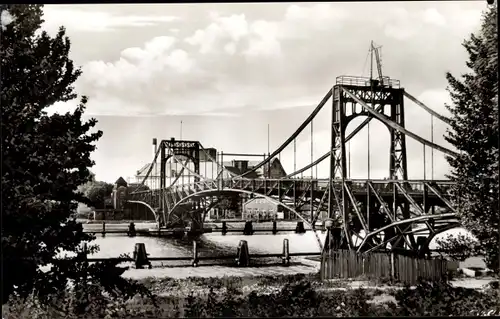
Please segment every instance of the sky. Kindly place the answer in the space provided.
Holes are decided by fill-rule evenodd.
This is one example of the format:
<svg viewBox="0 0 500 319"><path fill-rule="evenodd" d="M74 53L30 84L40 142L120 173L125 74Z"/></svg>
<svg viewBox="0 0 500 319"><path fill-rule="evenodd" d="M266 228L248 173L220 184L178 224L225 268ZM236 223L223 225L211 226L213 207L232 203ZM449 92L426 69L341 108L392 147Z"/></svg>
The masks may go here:
<svg viewBox="0 0 500 319"><path fill-rule="evenodd" d="M482 10L486 9L486 1L420 2L371 2L301 3L209 4L47 5L44 9L44 29L53 34L63 25L72 42L71 57L84 72L75 84L76 93L89 96L89 101L85 116L98 119L97 128L104 132L92 156L96 164L92 169L98 180L113 182L120 176L130 177L153 158L152 138L165 139L180 138L182 121L182 139L199 140L204 147L214 147L225 152L262 154L277 148L297 129L335 83L335 78L342 75L369 76L368 50L371 40L382 46L382 73L400 81L405 90L441 114L449 115L444 103L449 103L445 75L448 71L457 76L466 72L467 54L460 43L480 27ZM389 156L389 131L376 119L370 125L370 178L388 178ZM366 127L349 143L350 157L350 177L355 178L368 178L368 133ZM313 121L313 159L318 158L330 149L331 100ZM406 127L426 139L431 140L431 116L408 99L405 103ZM422 179L424 175L423 146L407 137L409 178ZM442 153L426 148L426 178L444 179L450 169ZM311 162L311 128L307 127L296 141L296 168ZM443 138L447 125L433 119L433 139L437 144L452 148ZM294 169L293 144L280 155L284 166L288 173ZM65 112L75 108L76 101L52 105L48 112ZM327 177L328 161L318 167L318 177ZM348 125L348 132L353 129L361 118Z"/></svg>

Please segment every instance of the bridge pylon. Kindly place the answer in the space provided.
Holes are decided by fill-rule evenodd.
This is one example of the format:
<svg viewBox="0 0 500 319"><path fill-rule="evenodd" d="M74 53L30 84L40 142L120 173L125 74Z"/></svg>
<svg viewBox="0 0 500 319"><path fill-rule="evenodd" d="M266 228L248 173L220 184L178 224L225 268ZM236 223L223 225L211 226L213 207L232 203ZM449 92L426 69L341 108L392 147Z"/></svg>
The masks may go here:
<svg viewBox="0 0 500 319"><path fill-rule="evenodd" d="M353 217L357 219L359 225L354 232L359 232L361 226L367 232L373 229L370 224L370 215L375 203L370 203L368 195L363 219L359 214L359 203L349 194L351 186L347 176L346 137L346 130L350 122L359 116L366 116L368 121L376 117L372 111L404 128L405 124L404 109L404 88L400 88L399 81L385 77L379 80L347 76L341 76L336 79L336 83L332 89L331 147L330 160L330 177L328 214L330 218L341 220L343 231L344 244L350 248L354 248L352 241L353 234L352 223ZM392 180L408 181L406 143L405 134L383 122L389 130L391 141L389 159L390 157L388 177ZM399 200L396 195L389 207L391 214L396 215L396 210L400 210L404 218L410 218L408 202ZM400 240L392 243L392 246L403 246L404 242ZM334 184L341 182L341 189L337 190ZM397 191L397 186L392 184L393 192ZM366 108L371 107L372 113ZM414 241L412 235L410 240Z"/></svg>

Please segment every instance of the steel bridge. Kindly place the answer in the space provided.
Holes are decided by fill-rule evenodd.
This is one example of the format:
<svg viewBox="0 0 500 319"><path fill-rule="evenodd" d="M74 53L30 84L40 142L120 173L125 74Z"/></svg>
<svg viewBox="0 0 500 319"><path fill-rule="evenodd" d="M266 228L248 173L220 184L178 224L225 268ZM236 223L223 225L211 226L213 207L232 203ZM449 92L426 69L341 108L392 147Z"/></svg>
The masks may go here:
<svg viewBox="0 0 500 319"><path fill-rule="evenodd" d="M449 124L449 120L419 101L400 87L399 81L380 76L380 80L342 75L328 91L315 109L285 142L255 166L240 175L225 168L223 160L224 153L212 154L197 141L162 140L155 152L154 160L141 183L146 183L158 161L160 165L159 185L147 191L137 191L128 195L128 202L148 206L154 213L162 227L176 227L189 219L192 228L202 227L207 212L218 204L221 198L234 194L243 194L249 198L264 198L282 207L315 229L322 212L327 212L328 219L334 222L333 230L329 231L324 248L346 248L363 252L388 248L415 252L424 252L435 235L460 225L457 215L457 201L449 195L453 182L442 180L408 180L406 137L411 138L430 148L444 153L449 156L457 156L454 152L405 129L405 97L438 119ZM389 180L364 179L360 180L349 179L347 172L346 143L374 118L379 119L390 131L390 147ZM279 158L285 149L291 145L295 148L295 139L310 125L312 133L313 120L330 99L331 101L331 147L326 153L307 165L282 178L269 178L270 166L274 158ZM312 169L326 159L330 159L330 173L327 179L309 178L296 178L299 174ZM174 162L193 177L188 183L180 182L180 174L167 186L167 161ZM200 175L200 157L216 166L216 176ZM346 134L347 125L359 115L367 118L350 133ZM258 177L250 176L261 168L267 168L267 172ZM308 206L306 213L300 208Z"/></svg>

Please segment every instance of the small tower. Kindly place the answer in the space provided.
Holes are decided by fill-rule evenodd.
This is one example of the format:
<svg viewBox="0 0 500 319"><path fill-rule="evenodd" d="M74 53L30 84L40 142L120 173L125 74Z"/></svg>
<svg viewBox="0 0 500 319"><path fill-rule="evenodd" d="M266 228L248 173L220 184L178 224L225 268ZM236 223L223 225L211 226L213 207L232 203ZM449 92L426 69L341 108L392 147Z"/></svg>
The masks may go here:
<svg viewBox="0 0 500 319"><path fill-rule="evenodd" d="M113 206L115 210L119 210L123 209L124 203L127 196L127 187L128 185L126 181L121 177L119 177L117 181L115 183L113 190Z"/></svg>

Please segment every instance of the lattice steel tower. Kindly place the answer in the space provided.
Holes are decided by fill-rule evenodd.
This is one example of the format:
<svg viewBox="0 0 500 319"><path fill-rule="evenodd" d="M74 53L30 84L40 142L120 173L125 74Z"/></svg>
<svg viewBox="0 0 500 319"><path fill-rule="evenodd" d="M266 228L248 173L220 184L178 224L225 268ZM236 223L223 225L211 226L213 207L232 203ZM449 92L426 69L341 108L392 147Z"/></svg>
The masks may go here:
<svg viewBox="0 0 500 319"><path fill-rule="evenodd" d="M346 190L350 183L348 179L347 170L346 147L345 143L346 137L346 128L352 120L359 116L366 116L365 124L374 118L384 118L404 128L405 124L404 113L404 89L400 87L400 82L382 75L379 52L372 44L371 49L372 61L375 53L379 78L375 79L366 77L344 76L337 77L335 85L332 89L332 104L331 135L329 217L335 219L342 219L343 234L345 239L344 244L352 247L350 227L352 223L353 211L352 203ZM406 145L405 135L391 125L381 121L389 129L391 142L390 146L389 179L396 180L408 180ZM409 206L405 203L394 200L391 209L394 213L399 208L405 216L409 216ZM366 214L369 215L370 207L366 207ZM355 133L361 129L362 125Z"/></svg>

